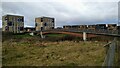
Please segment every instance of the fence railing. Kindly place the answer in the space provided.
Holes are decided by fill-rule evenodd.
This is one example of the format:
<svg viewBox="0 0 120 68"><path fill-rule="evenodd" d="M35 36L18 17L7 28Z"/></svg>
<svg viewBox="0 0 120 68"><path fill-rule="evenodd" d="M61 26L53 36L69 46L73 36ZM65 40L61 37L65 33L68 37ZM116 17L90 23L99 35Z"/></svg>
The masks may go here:
<svg viewBox="0 0 120 68"><path fill-rule="evenodd" d="M109 66L114 66L115 56L116 43L116 39L113 40L113 41L105 45L106 49L107 49L107 53L103 64L101 65L104 66L108 66L108 68L112 68Z"/></svg>

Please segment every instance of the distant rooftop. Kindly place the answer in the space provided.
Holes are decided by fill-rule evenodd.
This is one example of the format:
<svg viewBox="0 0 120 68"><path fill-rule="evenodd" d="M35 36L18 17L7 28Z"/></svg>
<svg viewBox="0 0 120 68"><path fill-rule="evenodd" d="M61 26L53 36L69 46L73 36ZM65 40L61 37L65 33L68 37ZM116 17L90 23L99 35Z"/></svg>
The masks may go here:
<svg viewBox="0 0 120 68"><path fill-rule="evenodd" d="M7 14L2 16L22 16L23 18L23 15L17 14Z"/></svg>
<svg viewBox="0 0 120 68"><path fill-rule="evenodd" d="M48 17L43 16L39 17L36 18L54 18L52 17Z"/></svg>

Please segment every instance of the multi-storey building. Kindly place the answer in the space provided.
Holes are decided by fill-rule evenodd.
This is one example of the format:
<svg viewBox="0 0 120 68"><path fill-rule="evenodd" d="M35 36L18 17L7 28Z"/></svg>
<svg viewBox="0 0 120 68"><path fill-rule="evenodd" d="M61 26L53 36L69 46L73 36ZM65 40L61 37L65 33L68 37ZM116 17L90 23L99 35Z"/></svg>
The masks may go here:
<svg viewBox="0 0 120 68"><path fill-rule="evenodd" d="M63 28L67 29L71 29L69 28L74 29L87 29L87 25L64 25Z"/></svg>
<svg viewBox="0 0 120 68"><path fill-rule="evenodd" d="M36 31L45 30L54 29L55 24L54 21L55 23L54 18L46 17L37 17L39 18L35 18L35 27Z"/></svg>
<svg viewBox="0 0 120 68"><path fill-rule="evenodd" d="M108 30L117 30L117 24L108 24Z"/></svg>
<svg viewBox="0 0 120 68"><path fill-rule="evenodd" d="M69 29L73 27L70 25L64 25L63 28L65 29Z"/></svg>
<svg viewBox="0 0 120 68"><path fill-rule="evenodd" d="M83 30L87 29L87 25L79 25L79 29L83 29Z"/></svg>
<svg viewBox="0 0 120 68"><path fill-rule="evenodd" d="M24 16L12 15L5 15L3 16L2 17L2 31L10 32L17 33L23 33L24 31Z"/></svg>
<svg viewBox="0 0 120 68"><path fill-rule="evenodd" d="M88 29L91 30L95 30L96 29L96 25L88 25Z"/></svg>
<svg viewBox="0 0 120 68"><path fill-rule="evenodd" d="M96 27L94 27L98 30L106 30L107 29L106 24L96 24Z"/></svg>

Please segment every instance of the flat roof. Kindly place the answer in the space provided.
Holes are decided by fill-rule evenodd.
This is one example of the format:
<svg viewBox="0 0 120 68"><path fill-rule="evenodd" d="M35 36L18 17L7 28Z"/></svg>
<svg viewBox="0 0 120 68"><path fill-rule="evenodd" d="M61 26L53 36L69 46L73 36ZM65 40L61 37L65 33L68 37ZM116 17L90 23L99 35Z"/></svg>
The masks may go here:
<svg viewBox="0 0 120 68"><path fill-rule="evenodd" d="M19 15L15 15L11 14L7 14L2 16L16 16L23 17L25 16Z"/></svg>
<svg viewBox="0 0 120 68"><path fill-rule="evenodd" d="M54 18L52 17L47 17L44 16L40 17L35 17L38 18Z"/></svg>

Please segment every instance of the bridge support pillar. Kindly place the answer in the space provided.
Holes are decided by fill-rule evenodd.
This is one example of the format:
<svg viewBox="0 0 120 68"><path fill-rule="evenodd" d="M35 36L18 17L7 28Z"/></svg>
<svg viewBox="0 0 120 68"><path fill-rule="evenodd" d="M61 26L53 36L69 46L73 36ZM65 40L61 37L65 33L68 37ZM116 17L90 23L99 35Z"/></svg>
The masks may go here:
<svg viewBox="0 0 120 68"><path fill-rule="evenodd" d="M86 41L87 40L87 36L86 32L83 32L83 40Z"/></svg>
<svg viewBox="0 0 120 68"><path fill-rule="evenodd" d="M43 38L42 31L40 32L41 38Z"/></svg>

